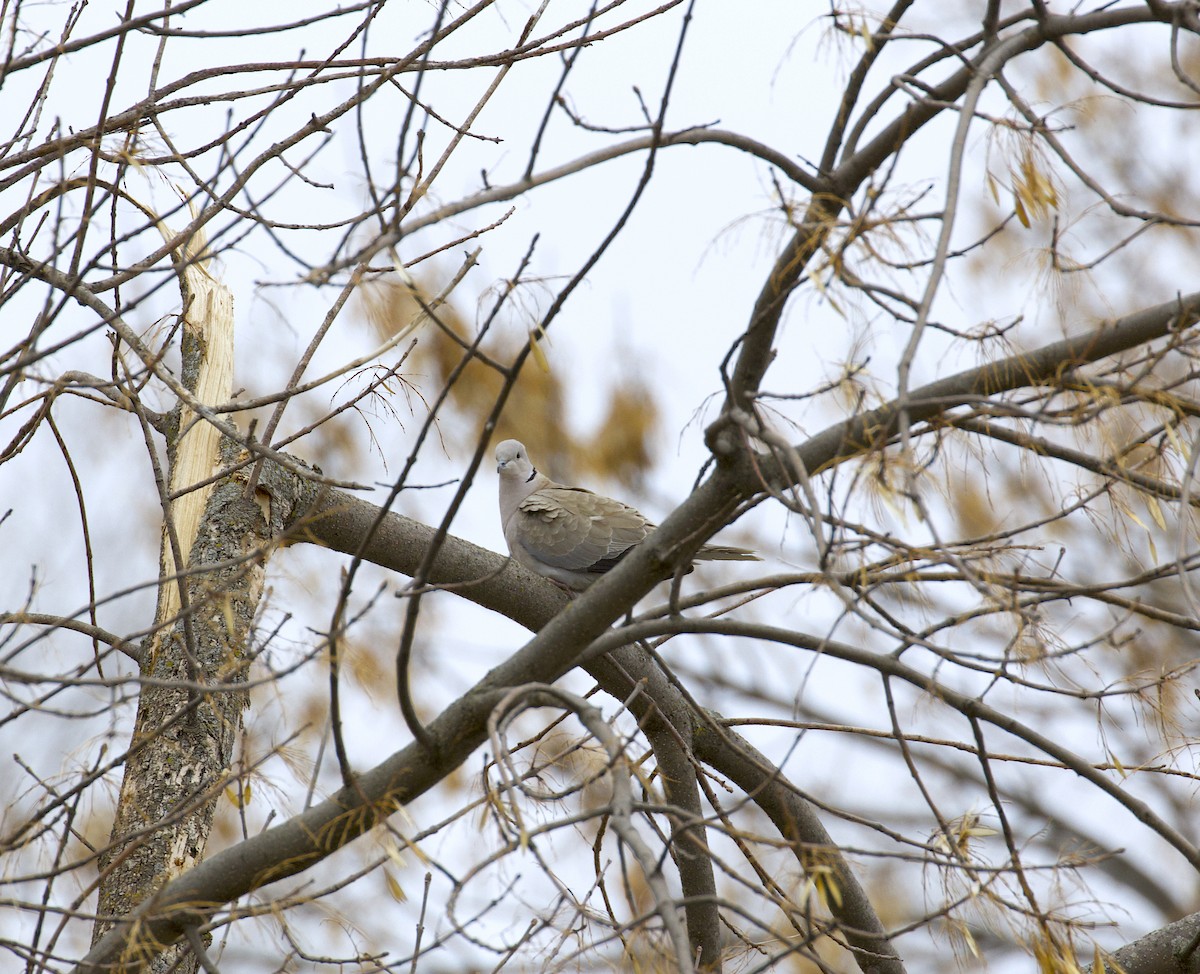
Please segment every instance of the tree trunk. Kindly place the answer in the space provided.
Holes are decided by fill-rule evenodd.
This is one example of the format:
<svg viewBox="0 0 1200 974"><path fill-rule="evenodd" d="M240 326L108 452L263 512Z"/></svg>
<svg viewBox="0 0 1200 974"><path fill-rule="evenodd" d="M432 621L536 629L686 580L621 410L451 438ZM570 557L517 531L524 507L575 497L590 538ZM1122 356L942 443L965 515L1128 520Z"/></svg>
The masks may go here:
<svg viewBox="0 0 1200 974"><path fill-rule="evenodd" d="M243 447L228 440L184 403L180 405L168 432L169 493L165 495L159 595L154 628L141 650L140 671L144 680L109 846L102 855L95 942L132 909L203 858L219 797L228 780L234 748L241 731L250 638L263 583L269 540L280 524L271 524L271 505L255 501L267 495L267 488L247 492L252 466L213 479L249 456ZM205 246L202 237L182 257L181 279L185 311L182 324L183 380L196 402L209 405L228 401L233 390L233 302L230 294L195 255ZM192 973L199 962L182 942L163 950L134 938L127 951L150 961L149 970Z"/></svg>

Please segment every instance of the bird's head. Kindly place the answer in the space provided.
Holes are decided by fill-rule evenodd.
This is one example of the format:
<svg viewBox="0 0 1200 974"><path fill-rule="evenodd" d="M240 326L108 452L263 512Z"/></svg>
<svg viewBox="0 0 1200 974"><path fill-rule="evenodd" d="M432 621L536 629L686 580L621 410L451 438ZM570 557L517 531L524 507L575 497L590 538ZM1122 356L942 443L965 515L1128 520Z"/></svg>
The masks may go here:
<svg viewBox="0 0 1200 974"><path fill-rule="evenodd" d="M497 471L502 479L520 483L531 481L537 472L528 458L526 450L523 444L516 440L510 439L502 442L496 448Z"/></svg>

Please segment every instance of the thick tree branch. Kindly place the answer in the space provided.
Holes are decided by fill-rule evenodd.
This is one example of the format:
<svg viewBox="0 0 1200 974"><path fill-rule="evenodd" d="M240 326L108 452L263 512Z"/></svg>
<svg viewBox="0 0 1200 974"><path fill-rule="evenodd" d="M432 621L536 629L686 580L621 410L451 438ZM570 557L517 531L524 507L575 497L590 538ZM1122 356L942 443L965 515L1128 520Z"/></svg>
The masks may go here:
<svg viewBox="0 0 1200 974"><path fill-rule="evenodd" d="M722 936L713 863L710 855L691 740L695 721L692 708L642 649L630 646L611 656L596 658L586 667L606 692L617 699L627 700L652 748L668 805L679 811L672 815L671 851L677 867L684 898L689 938L698 953L697 968L702 971L719 970Z"/></svg>
<svg viewBox="0 0 1200 974"><path fill-rule="evenodd" d="M1104 324L1088 332L960 372L912 391L905 406L910 422L931 422L945 416L954 409L1009 390L1063 383L1075 370L1108 357L1188 329L1200 320L1200 291L1143 309ZM829 427L794 448L804 470L795 471L788 456L758 457L755 462L740 465L739 484L747 496L765 487L764 479L775 488L802 483L806 478L850 458L885 446L896 433L902 410L894 400ZM742 437L736 427L750 424L749 416L723 415L705 434L717 455L732 458L740 452ZM1085 380L1075 377L1074 384Z"/></svg>
<svg viewBox="0 0 1200 974"><path fill-rule="evenodd" d="M1193 913L1120 948L1111 955L1104 958L1106 971L1120 970L1126 974L1200 974L1200 952L1197 948L1197 940L1200 936L1200 913ZM1095 974L1095 967L1089 969Z"/></svg>

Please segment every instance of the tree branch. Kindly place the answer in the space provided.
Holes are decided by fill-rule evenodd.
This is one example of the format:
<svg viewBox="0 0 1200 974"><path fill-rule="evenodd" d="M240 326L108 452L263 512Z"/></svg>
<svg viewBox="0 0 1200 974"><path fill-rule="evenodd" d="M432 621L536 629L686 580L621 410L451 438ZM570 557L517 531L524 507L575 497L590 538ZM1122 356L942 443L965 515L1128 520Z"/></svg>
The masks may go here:
<svg viewBox="0 0 1200 974"><path fill-rule="evenodd" d="M1143 309L1104 324L1088 332L957 373L912 391L905 406L910 422L932 421L959 407L999 393L1027 387L1061 383L1078 368L1169 335L1182 332L1200 321L1200 291ZM791 486L845 460L884 447L896 432L901 409L896 399L836 424L794 447L805 470L795 471L787 456L765 457L739 465L739 485L747 496L764 488L764 479L775 487ZM749 421L748 417L725 415L705 431L717 454L730 457L740 450L741 437L729 428Z"/></svg>
<svg viewBox="0 0 1200 974"><path fill-rule="evenodd" d="M1196 948L1196 941L1200 934L1200 913L1193 913L1120 948L1112 954L1104 957L1105 969L1119 970L1127 974L1200 974L1200 952Z"/></svg>

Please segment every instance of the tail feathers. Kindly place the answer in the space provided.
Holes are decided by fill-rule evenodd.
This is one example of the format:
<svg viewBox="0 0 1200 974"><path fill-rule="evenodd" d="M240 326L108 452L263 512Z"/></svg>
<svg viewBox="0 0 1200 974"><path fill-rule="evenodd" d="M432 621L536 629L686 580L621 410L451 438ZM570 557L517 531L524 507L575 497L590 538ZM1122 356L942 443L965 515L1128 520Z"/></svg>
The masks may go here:
<svg viewBox="0 0 1200 974"><path fill-rule="evenodd" d="M760 561L761 559L757 554L748 549L732 546L706 545L700 549L694 557L695 561Z"/></svg>

